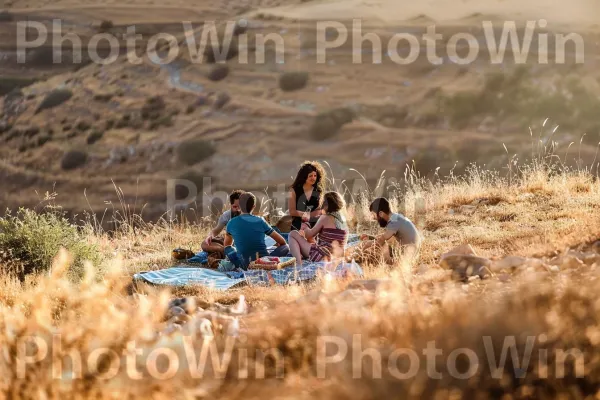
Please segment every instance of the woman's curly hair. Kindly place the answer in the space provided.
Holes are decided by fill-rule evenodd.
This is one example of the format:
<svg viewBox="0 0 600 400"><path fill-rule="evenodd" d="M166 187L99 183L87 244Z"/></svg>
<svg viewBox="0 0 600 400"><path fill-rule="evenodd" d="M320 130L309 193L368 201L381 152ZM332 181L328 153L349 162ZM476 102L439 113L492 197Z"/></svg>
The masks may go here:
<svg viewBox="0 0 600 400"><path fill-rule="evenodd" d="M315 172L317 173L317 179L313 187L319 191L319 204L323 203L322 202L325 191L325 185L326 173L324 168L319 162L315 161L305 161L300 167L300 168L293 183L289 188L293 190L302 188L308 177L310 173Z"/></svg>

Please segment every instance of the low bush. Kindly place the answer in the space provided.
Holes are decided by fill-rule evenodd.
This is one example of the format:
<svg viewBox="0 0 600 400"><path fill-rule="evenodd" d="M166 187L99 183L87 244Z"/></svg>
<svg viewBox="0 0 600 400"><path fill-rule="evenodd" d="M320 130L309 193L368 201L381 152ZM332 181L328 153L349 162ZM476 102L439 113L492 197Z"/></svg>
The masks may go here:
<svg viewBox="0 0 600 400"><path fill-rule="evenodd" d="M104 20L100 23L99 27L99 31L102 32L106 32L113 28L114 27L114 23L112 21L108 20Z"/></svg>
<svg viewBox="0 0 600 400"><path fill-rule="evenodd" d="M159 123L157 124L168 127L172 127L174 125L173 118L172 116L164 116L156 121Z"/></svg>
<svg viewBox="0 0 600 400"><path fill-rule="evenodd" d="M72 150L65 153L62 159L61 164L61 168L64 170L72 170L84 165L87 161L88 156L86 152L77 150Z"/></svg>
<svg viewBox="0 0 600 400"><path fill-rule="evenodd" d="M314 119L309 131L310 137L315 140L325 140L335 136L344 125L351 122L355 118L355 114L350 108L339 108L320 113Z"/></svg>
<svg viewBox="0 0 600 400"><path fill-rule="evenodd" d="M212 143L199 139L193 139L181 142L177 149L177 156L180 162L189 166L194 165L211 157L216 151L216 147Z"/></svg>
<svg viewBox="0 0 600 400"><path fill-rule="evenodd" d="M479 125L487 117L493 117L503 121L522 121L526 128L531 121L542 120L550 116L564 129L576 129L580 131L594 131L599 127L597 113L600 106L600 100L580 77L558 77L553 83L555 88L551 90L538 85L528 69L522 65L508 72L496 72L487 74L482 87L476 90L464 91L446 95L440 95L440 103L444 116L448 117L452 126L459 129L464 129L475 124Z"/></svg>
<svg viewBox="0 0 600 400"><path fill-rule="evenodd" d="M223 40L220 37L218 41L218 46L206 46L205 50L203 54L203 62L210 63L214 63L218 61L227 61L236 57L239 53L239 44L236 38L234 36L229 43L228 49L226 47L227 41Z"/></svg>
<svg viewBox="0 0 600 400"><path fill-rule="evenodd" d="M46 109L50 109L61 105L69 100L73 95L72 91L65 89L55 89L46 95L46 96L42 101L35 112L37 114L42 111Z"/></svg>
<svg viewBox="0 0 600 400"><path fill-rule="evenodd" d="M8 132L6 136L5 141L8 142L19 137L23 136L23 131L19 128L14 128Z"/></svg>
<svg viewBox="0 0 600 400"><path fill-rule="evenodd" d="M149 113L153 111L162 111L166 108L166 104L162 96L156 95L158 96L153 96L147 99L141 110L141 112L147 112Z"/></svg>
<svg viewBox="0 0 600 400"><path fill-rule="evenodd" d="M18 89L26 87L36 82L36 79L27 78L5 77L0 77L0 96L8 95L10 92L16 91L12 94L16 96ZM23 95L21 92L21 96Z"/></svg>
<svg viewBox="0 0 600 400"><path fill-rule="evenodd" d="M0 23L5 22L10 22L14 21L15 18L14 17L10 12L6 10L2 10L1 12L0 10Z"/></svg>
<svg viewBox="0 0 600 400"><path fill-rule="evenodd" d="M88 135L87 139L87 143L88 145L92 145L98 141L103 137L104 133L105 132L95 129Z"/></svg>
<svg viewBox="0 0 600 400"><path fill-rule="evenodd" d="M196 189L196 195L202 194L203 188L203 183L204 175L198 171L192 170L188 170L183 173L177 177L177 179L189 181ZM195 193L190 193L188 187L183 185L178 184L175 188L175 197L179 200L187 198L189 196Z"/></svg>
<svg viewBox="0 0 600 400"><path fill-rule="evenodd" d="M28 127L24 132L24 135L27 137L33 137L40 133L40 128L37 126L30 126L32 127Z"/></svg>
<svg viewBox="0 0 600 400"><path fill-rule="evenodd" d="M129 114L123 114L121 118L116 122L115 127L115 128L119 129L128 127L130 125L131 119L131 115Z"/></svg>
<svg viewBox="0 0 600 400"><path fill-rule="evenodd" d="M115 125L115 120L111 118L105 121L105 130L112 130Z"/></svg>
<svg viewBox="0 0 600 400"><path fill-rule="evenodd" d="M12 126L7 122L3 121L0 121L0 134L3 134L11 130Z"/></svg>
<svg viewBox="0 0 600 400"><path fill-rule="evenodd" d="M83 234L62 215L56 212L48 213L38 213L32 210L21 209L14 216L9 213L6 217L0 218L0 257L4 262L8 273L16 275L22 282L27 274L46 273L50 270L54 258L62 247L66 249L73 257L73 263L68 275L75 279L83 277L83 262L87 260L98 267L103 259L97 247L87 241Z"/></svg>
<svg viewBox="0 0 600 400"><path fill-rule="evenodd" d="M52 66L54 63L54 57L55 51L53 47L42 47L32 50L27 53L27 64L34 66L44 67L45 66Z"/></svg>
<svg viewBox="0 0 600 400"><path fill-rule="evenodd" d="M91 124L87 121L85 120L79 120L76 125L76 129L82 132L84 132L90 129L91 128Z"/></svg>
<svg viewBox="0 0 600 400"><path fill-rule="evenodd" d="M104 102L108 102L113 98L114 94L112 93L98 93L94 95L93 98L95 101Z"/></svg>
<svg viewBox="0 0 600 400"><path fill-rule="evenodd" d="M246 20L242 21L237 21L235 24L233 31L233 35L236 36L246 33L248 29L248 24Z"/></svg>
<svg viewBox="0 0 600 400"><path fill-rule="evenodd" d="M225 92L222 92L218 93L212 106L216 109L220 109L226 105L231 99L230 95Z"/></svg>
<svg viewBox="0 0 600 400"><path fill-rule="evenodd" d="M208 79L212 81L220 81L224 79L228 76L229 72L229 67L223 64L219 64L212 67L207 76Z"/></svg>
<svg viewBox="0 0 600 400"><path fill-rule="evenodd" d="M308 82L309 76L308 72L286 72L281 75L279 79L279 86L281 90L287 92L299 90L305 88Z"/></svg>
<svg viewBox="0 0 600 400"><path fill-rule="evenodd" d="M51 140L51 136L47 134L43 135L42 135L37 138L37 146L40 147L41 147L49 141Z"/></svg>

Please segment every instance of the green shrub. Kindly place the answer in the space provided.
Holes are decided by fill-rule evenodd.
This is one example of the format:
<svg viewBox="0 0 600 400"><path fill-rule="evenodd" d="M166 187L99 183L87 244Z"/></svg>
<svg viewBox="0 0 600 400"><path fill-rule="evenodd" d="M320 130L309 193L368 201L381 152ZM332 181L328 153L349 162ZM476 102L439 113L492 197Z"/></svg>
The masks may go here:
<svg viewBox="0 0 600 400"><path fill-rule="evenodd" d="M534 80L528 79L528 71L526 67L520 66L509 73L499 72L488 74L481 89L474 91L466 91L447 96L441 96L444 115L450 118L451 124L457 128L465 128L475 123L480 124L482 119L488 116L510 121L522 121L526 128L532 121L540 120L550 117L563 128L584 131L594 130L598 125L597 113L600 108L600 98L591 91L579 77L572 77L554 82L556 89L550 92L544 88L536 86Z"/></svg>
<svg viewBox="0 0 600 400"><path fill-rule="evenodd" d="M98 266L102 262L102 257L97 247L87 242L78 229L59 213L37 213L31 210L21 209L14 216L10 214L0 220L0 255L9 273L14 274L23 280L27 274L38 273L47 273L50 269L54 258L62 246L73 256L73 263L70 268L68 276L75 279L83 277L83 262L87 260Z"/></svg>
<svg viewBox="0 0 600 400"><path fill-rule="evenodd" d="M230 95L224 92L219 92L221 93L218 93L215 100L212 106L216 109L220 109L226 105L231 99Z"/></svg>
<svg viewBox="0 0 600 400"><path fill-rule="evenodd" d="M114 119L110 118L105 121L105 130L112 130L115 125L115 123Z"/></svg>
<svg viewBox="0 0 600 400"><path fill-rule="evenodd" d="M166 104L162 96L156 95L158 96L153 96L147 99L144 105L141 110L142 113L146 113L150 114L151 112L162 111L166 108Z"/></svg>
<svg viewBox="0 0 600 400"><path fill-rule="evenodd" d="M40 147L44 145L46 143L51 140L51 136L47 134L46 134L37 138L37 146Z"/></svg>
<svg viewBox="0 0 600 400"><path fill-rule="evenodd" d="M129 114L123 114L121 118L117 121L115 127L118 129L124 128L129 126L131 121L131 115Z"/></svg>
<svg viewBox="0 0 600 400"><path fill-rule="evenodd" d="M342 125L344 125L353 121L355 117L355 115L354 111L349 108L338 108L330 111L329 113L334 120L338 123Z"/></svg>
<svg viewBox="0 0 600 400"><path fill-rule="evenodd" d="M72 170L84 165L87 161L88 156L86 152L77 150L72 150L65 153L62 159L61 164L61 168L64 170Z"/></svg>
<svg viewBox="0 0 600 400"><path fill-rule="evenodd" d="M53 108L63 104L71 98L73 94L71 90L65 89L55 89L46 95L46 96L42 101L38 107L35 113L36 115L43 110Z"/></svg>
<svg viewBox="0 0 600 400"><path fill-rule="evenodd" d="M5 22L10 22L14 21L14 16L7 10L4 10L0 11L0 23Z"/></svg>
<svg viewBox="0 0 600 400"><path fill-rule="evenodd" d="M85 120L79 120L76 125L76 129L82 132L84 132L90 129L91 128L91 124L87 121Z"/></svg>
<svg viewBox="0 0 600 400"><path fill-rule="evenodd" d="M209 158L216 152L216 147L212 143L198 139L194 139L181 142L177 149L177 155L180 162L191 166Z"/></svg>
<svg viewBox="0 0 600 400"><path fill-rule="evenodd" d="M6 77L0 77L0 97L8 94L15 90L29 86L36 82L36 79L28 78Z"/></svg>
<svg viewBox="0 0 600 400"><path fill-rule="evenodd" d="M105 132L95 129L88 135L87 140L87 144L90 145L94 144L102 138Z"/></svg>
<svg viewBox="0 0 600 400"><path fill-rule="evenodd" d="M414 157L413 160L413 166L419 175L425 177L431 177L435 174L438 167L440 167L451 165L453 161L449 150L441 147L432 147L430 148L420 149Z"/></svg>
<svg viewBox="0 0 600 400"><path fill-rule="evenodd" d="M239 45L236 37L233 37L229 43L229 46L226 53L225 50L226 41L219 37L218 46L206 46L203 55L203 61L210 63L214 63L218 61L226 61L231 59L235 57L239 54Z"/></svg>
<svg viewBox="0 0 600 400"><path fill-rule="evenodd" d="M12 140L23 135L23 131L21 129L17 128L13 128L13 129L9 131L5 139L7 142Z"/></svg>
<svg viewBox="0 0 600 400"><path fill-rule="evenodd" d="M54 54L55 52L53 47L41 47L31 51L27 53L27 64L41 67L48 66L52 66L54 63Z"/></svg>
<svg viewBox="0 0 600 400"><path fill-rule="evenodd" d="M24 133L26 137L32 137L36 135L40 132L40 128L36 126L31 126L26 129Z"/></svg>
<svg viewBox="0 0 600 400"><path fill-rule="evenodd" d="M305 88L308 82L309 76L308 72L286 72L281 75L279 79L279 86L281 90L287 92L299 90Z"/></svg>
<svg viewBox="0 0 600 400"><path fill-rule="evenodd" d="M235 24L233 31L233 35L236 36L246 33L248 29L248 25L247 21L244 21L244 23L240 23L240 21L237 21Z"/></svg>
<svg viewBox="0 0 600 400"><path fill-rule="evenodd" d="M101 32L106 32L113 28L114 27L114 23L112 21L108 20L104 20L100 23L99 30Z"/></svg>
<svg viewBox="0 0 600 400"><path fill-rule="evenodd" d="M11 130L12 126L7 122L3 121L0 121L0 134L3 134Z"/></svg>
<svg viewBox="0 0 600 400"><path fill-rule="evenodd" d="M226 65L222 64L218 64L218 65L213 66L207 76L209 80L214 81L220 81L224 79L228 76L229 72L229 67Z"/></svg>
<svg viewBox="0 0 600 400"><path fill-rule="evenodd" d="M177 179L190 181L196 188L196 194L198 195L203 192L203 183L204 175L198 171L192 170L188 170L183 173L177 177ZM177 200L184 199L190 195L187 186L177 185L175 188L175 196Z"/></svg>
<svg viewBox="0 0 600 400"><path fill-rule="evenodd" d="M351 122L355 118L355 114L350 108L338 108L318 114L313 121L309 131L310 137L315 140L325 140L335 136L344 125Z"/></svg>
<svg viewBox="0 0 600 400"><path fill-rule="evenodd" d="M93 98L95 101L104 102L108 102L113 98L114 94L112 93L98 93L94 95Z"/></svg>

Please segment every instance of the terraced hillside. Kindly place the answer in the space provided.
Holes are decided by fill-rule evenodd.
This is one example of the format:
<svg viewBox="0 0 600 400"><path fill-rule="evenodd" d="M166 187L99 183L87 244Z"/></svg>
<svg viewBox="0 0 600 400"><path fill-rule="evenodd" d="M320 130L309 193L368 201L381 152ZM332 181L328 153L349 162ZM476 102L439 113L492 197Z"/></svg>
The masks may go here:
<svg viewBox="0 0 600 400"><path fill-rule="evenodd" d="M582 0L564 16L549 7L538 7L540 18L548 18L549 60L556 60L554 31L579 33L585 44L585 62L576 64L579 49L572 42L566 46L565 63L538 63L540 38L535 35L529 61L516 65L509 49L502 64L491 64L484 47L476 61L464 66L451 61L449 47L465 58L465 42L446 43L453 34L467 32L485 44L486 34L481 27L481 20L501 21L508 14L517 18L538 18L534 7L517 13L511 4L467 3L444 20L435 11L449 4L412 6L401 12L387 1L370 8L389 11L389 19L351 2L354 15L341 12L344 2L239 2L175 1L156 3L142 1L89 3L68 1L47 3L34 1L12 1L0 18L0 80L2 119L0 123L0 172L5 190L0 195L0 206L37 205L47 192L58 194L62 206L74 212L89 211L101 214L123 200L144 209L144 217L155 218L165 212L169 179L184 178L196 183L199 193L242 187L259 191L287 184L303 159L326 159L338 181L363 179L350 169L358 170L372 183L385 169L387 177L402 181L408 164L424 175L462 173L471 161L500 170L516 159L523 160L545 148L557 147L568 164L594 169L600 126L596 111L600 109L599 30L587 17L595 5ZM37 21L50 28L54 17L62 20L62 33L76 33L84 49L81 63L73 63L72 43L65 41L62 63L53 64L52 40L28 52L26 64L17 63L17 21ZM327 52L325 62L318 61L319 21L336 15L348 27L350 18L362 17L362 30L382 40L381 63L375 57L372 43L347 42ZM227 21L238 22L231 52L223 64L195 60L188 45L190 37L201 38L206 21L215 21L221 34ZM443 63L431 64L422 38L419 56L411 64L401 65L388 57L387 45L397 33L410 33L420 38L433 22L443 38L435 49ZM105 66L90 60L89 42L98 32L116 36L120 44L119 58ZM168 32L179 42L179 52L170 64L160 65L160 57L167 57L168 41L159 41L160 52L150 56L145 50L151 35ZM136 56L126 53L128 26L143 37L137 41ZM260 34L281 37L282 47L272 40L261 46ZM109 57L108 41L99 42L98 57ZM397 42L401 56L409 56L407 42ZM182 21L189 21L194 32L185 30ZM203 187L208 176L212 187Z"/></svg>

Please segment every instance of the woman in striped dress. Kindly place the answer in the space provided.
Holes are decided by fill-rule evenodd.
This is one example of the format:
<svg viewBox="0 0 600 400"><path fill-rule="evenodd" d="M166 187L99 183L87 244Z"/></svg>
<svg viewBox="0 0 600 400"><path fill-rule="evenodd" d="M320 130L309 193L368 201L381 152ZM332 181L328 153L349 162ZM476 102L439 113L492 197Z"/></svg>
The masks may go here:
<svg viewBox="0 0 600 400"><path fill-rule="evenodd" d="M329 261L335 257L342 257L347 242L348 234L348 229L345 218L342 214L345 204L343 198L336 192L329 192L324 195L323 209L325 214L321 215L312 229L303 224L301 231L292 231L289 236L289 245L291 253L296 259L296 265L300 267L303 258L312 262Z"/></svg>

